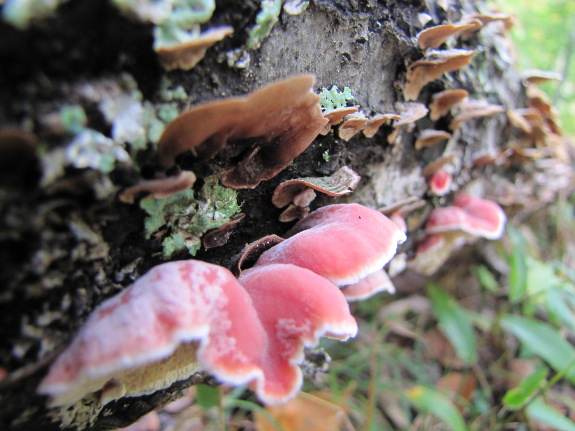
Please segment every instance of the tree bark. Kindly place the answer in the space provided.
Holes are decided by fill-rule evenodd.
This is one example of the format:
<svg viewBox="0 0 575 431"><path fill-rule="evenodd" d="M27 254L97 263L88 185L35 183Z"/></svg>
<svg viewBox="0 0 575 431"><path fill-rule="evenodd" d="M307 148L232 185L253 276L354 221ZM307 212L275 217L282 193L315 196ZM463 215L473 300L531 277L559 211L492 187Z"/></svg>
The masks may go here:
<svg viewBox="0 0 575 431"><path fill-rule="evenodd" d="M144 210L121 202L109 190L120 190L152 175L154 148L138 153L139 165L122 165L108 173L68 166L49 186L45 180L50 162L43 159L52 149L63 148L70 139L50 126L50 114L65 105L81 104L85 109L89 126L109 137L112 131L94 102L86 101L86 89L90 84L95 92L105 92L109 83L119 83L127 73L133 77L146 102L157 103L163 72L153 51L152 27L129 19L102 0L68 0L53 15L19 31L0 21L1 128L27 132L16 148L6 139L0 143L0 166L0 269L2 289L0 299L0 365L7 375L0 382L0 422L5 430L57 430L62 425L35 390L57 353L63 349L94 307L162 261L160 239L144 237ZM357 105L368 115L398 111L407 65L423 56L415 39L426 13L434 24L457 21L462 15L485 11L485 4L470 0L439 2L432 0L316 0L299 16L284 14L258 50L249 51L249 66L241 70L227 65L225 53L245 45L248 28L254 25L260 3L248 0L221 0L209 25L231 25L235 34L214 46L193 70L166 73L173 84L183 86L190 98L179 103L181 112L191 104L246 94L271 82L297 74L314 73L318 89L334 85L351 87ZM433 206L447 205L453 193L444 198L431 198L421 170L446 152L454 152L455 191L470 188L513 209L528 201L518 195L520 187L530 191L530 200L552 199L558 184L533 183L539 168L496 165L474 167L473 162L481 154L497 154L520 133L511 128L504 114L465 123L448 143L421 150L413 149L417 133L427 128L447 129L450 117L434 122L425 117L391 146L386 139L393 129L386 125L369 140L360 133L347 142L339 138L335 131L317 138L286 170L255 188L238 191L244 217L224 246L200 250L194 258L230 267L245 244L269 234L282 235L291 225L277 221L280 211L271 204L272 191L281 181L301 177L328 175L346 164L363 177L355 193L345 198L318 196L311 209L333 203L354 201L377 209L416 195L427 203L409 223L408 240L401 250L412 255L426 214ZM446 88L465 88L473 97L509 108L526 107L525 90L513 65L513 56L499 25L492 25L456 47L478 50L471 65L426 85L417 100L428 105L433 94ZM76 417L69 428L96 431L126 426L142 415L178 397L184 388L205 377L196 376L152 395L115 401L94 417ZM179 161L182 169L193 169L200 179L232 165L235 161L224 153L208 163L198 164L188 157ZM172 259L189 257L182 253L173 255ZM449 3L446 11L440 4Z"/></svg>

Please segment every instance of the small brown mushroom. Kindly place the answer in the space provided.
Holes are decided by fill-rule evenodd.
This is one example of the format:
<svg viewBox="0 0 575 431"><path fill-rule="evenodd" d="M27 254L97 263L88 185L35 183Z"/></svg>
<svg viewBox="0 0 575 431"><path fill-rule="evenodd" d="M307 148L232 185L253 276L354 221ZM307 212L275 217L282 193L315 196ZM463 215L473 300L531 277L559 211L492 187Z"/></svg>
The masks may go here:
<svg viewBox="0 0 575 431"><path fill-rule="evenodd" d="M189 150L198 161L208 160L222 150L229 140L241 141L245 145L251 145L252 149L236 166L227 170L220 179L223 184L234 189L255 187L263 180L270 179L290 164L294 158L306 149L328 121L323 115L319 103L320 96L312 91L315 79L312 75L299 75L267 86L245 97L236 97L204 104L192 109L178 117L167 126L159 141L158 148L159 163L166 168L173 165L177 156Z"/></svg>
<svg viewBox="0 0 575 431"><path fill-rule="evenodd" d="M431 176L448 163L449 163L456 157L456 153L449 153L432 162L425 167L422 172L423 177L427 178Z"/></svg>
<svg viewBox="0 0 575 431"><path fill-rule="evenodd" d="M293 202L302 191L307 188L313 189L330 196L340 196L350 193L355 189L361 178L358 174L348 167L344 166L331 175L326 177L308 177L285 181L276 187L272 198L272 202L276 207L280 208L284 207Z"/></svg>
<svg viewBox="0 0 575 431"><path fill-rule="evenodd" d="M348 141L354 136L362 130L365 126L368 120L366 116L361 112L356 112L358 113L351 114L345 117L338 129L338 135L342 140Z"/></svg>
<svg viewBox="0 0 575 431"><path fill-rule="evenodd" d="M526 134L530 134L533 130L531 125L527 119L517 110L511 109L507 109L506 113L509 123L514 127L520 130Z"/></svg>
<svg viewBox="0 0 575 431"><path fill-rule="evenodd" d="M423 104L414 102L409 102L401 104L397 104L400 118L393 123L394 131L387 137L388 143L393 144L398 138L401 128L404 126L410 125L414 123L418 120L426 116L429 110Z"/></svg>
<svg viewBox="0 0 575 431"><path fill-rule="evenodd" d="M245 214L241 213L234 215L228 222L217 228L207 231L202 237L202 243L206 250L207 249L224 245L228 242L229 238L237 224L245 218Z"/></svg>
<svg viewBox="0 0 575 431"><path fill-rule="evenodd" d="M278 219L281 223L286 223L303 218L309 214L310 210L309 206L302 207L294 204L290 204L280 215Z"/></svg>
<svg viewBox="0 0 575 431"><path fill-rule="evenodd" d="M177 175L160 179L143 181L133 186L126 189L119 194L118 198L125 203L132 204L139 193L144 192L148 192L150 197L157 199L161 199L166 198L172 195L188 189L193 186L196 180L196 177L194 173L190 171L182 171Z"/></svg>
<svg viewBox="0 0 575 431"><path fill-rule="evenodd" d="M561 81L563 78L561 74L556 72L548 71L544 71L532 69L533 70L526 70L520 73L520 75L525 85L535 84L535 85L547 82L554 80L557 81Z"/></svg>
<svg viewBox="0 0 575 431"><path fill-rule="evenodd" d="M432 146L438 143L447 139L451 138L452 135L448 132L440 130L426 129L421 132L415 144L415 148L419 150L420 149Z"/></svg>
<svg viewBox="0 0 575 431"><path fill-rule="evenodd" d="M423 59L413 62L408 66L406 76L406 82L404 86L404 96L406 100L416 100L421 90L426 84L435 80L442 76L443 74L457 70L464 66L468 65L476 51L472 50L453 49L447 50L429 50Z"/></svg>
<svg viewBox="0 0 575 431"><path fill-rule="evenodd" d="M195 67L200 60L205 56L207 49L227 36L233 33L233 27L225 26L210 29L201 34L198 38L178 45L157 47L155 50L159 57L160 63L165 70L170 71L176 69L189 70Z"/></svg>
<svg viewBox="0 0 575 431"><path fill-rule="evenodd" d="M353 114L357 112L360 106L352 106L350 107L343 107L324 112L324 117L329 120L320 133L321 135L325 135L330 132L332 126L339 124L348 115Z"/></svg>
<svg viewBox="0 0 575 431"><path fill-rule="evenodd" d="M373 117L369 118L363 130L363 133L366 138L372 138L377 132L382 125L394 120L398 122L401 118L401 115L390 113L384 114L378 114Z"/></svg>
<svg viewBox="0 0 575 431"><path fill-rule="evenodd" d="M432 121L436 121L447 114L451 108L456 106L467 98L469 93L465 90L461 89L448 89L433 95L432 102L429 106L430 112L430 118Z"/></svg>
<svg viewBox="0 0 575 431"><path fill-rule="evenodd" d="M485 101L468 101L459 106L461 112L456 116L453 119L449 126L449 130L455 130L459 128L462 123L471 119L492 116L505 110L502 105L493 105L489 104Z"/></svg>
<svg viewBox="0 0 575 431"><path fill-rule="evenodd" d="M437 49L449 38L453 36L455 37L463 32L477 27L477 22L466 22L468 23L456 24L451 24L439 25L425 29L417 34L418 44L419 48L423 50L430 49Z"/></svg>

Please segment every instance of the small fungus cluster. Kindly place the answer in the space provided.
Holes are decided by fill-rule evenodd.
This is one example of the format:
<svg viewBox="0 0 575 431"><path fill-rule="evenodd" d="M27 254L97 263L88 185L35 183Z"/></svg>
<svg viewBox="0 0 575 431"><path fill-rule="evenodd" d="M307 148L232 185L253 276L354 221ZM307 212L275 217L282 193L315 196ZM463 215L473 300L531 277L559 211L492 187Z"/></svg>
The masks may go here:
<svg viewBox="0 0 575 431"><path fill-rule="evenodd" d="M381 268L395 255L397 244L405 240L405 235L394 223L377 211L355 204L341 204L324 207L312 213L294 226L285 240L278 238L272 247L262 253L252 267L241 271L237 280L227 268L195 260L169 262L155 267L133 284L95 309L70 345L56 360L38 389L39 393L50 396L50 406L69 406L98 390L101 405L115 399L152 393L201 370L211 373L220 381L234 385L249 384L263 402L273 404L284 402L296 394L302 383L302 372L297 365L303 360L304 348L316 346L321 336L345 340L356 335L357 325L350 313L345 297L347 290L364 281L374 291L382 288Z"/></svg>

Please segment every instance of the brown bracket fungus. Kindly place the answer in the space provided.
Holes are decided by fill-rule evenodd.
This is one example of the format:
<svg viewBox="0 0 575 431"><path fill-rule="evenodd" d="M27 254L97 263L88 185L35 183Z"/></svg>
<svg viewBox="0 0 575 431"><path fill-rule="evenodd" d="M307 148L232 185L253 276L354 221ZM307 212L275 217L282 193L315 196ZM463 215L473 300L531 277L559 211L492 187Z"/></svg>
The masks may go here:
<svg viewBox="0 0 575 431"><path fill-rule="evenodd" d="M533 69L523 71L520 75L525 85L529 85L533 84L536 85L547 82L552 81L560 81L564 79L561 74L557 72L537 70Z"/></svg>
<svg viewBox="0 0 575 431"><path fill-rule="evenodd" d="M383 124L387 124L392 121L397 121L401 120L401 116L397 114L391 113L387 113L385 114L378 114L368 119L363 130L363 133L366 138L372 138Z"/></svg>
<svg viewBox="0 0 575 431"><path fill-rule="evenodd" d="M405 126L411 125L420 119L426 116L429 110L423 104L414 102L407 102L398 104L400 118L393 123L394 130L389 135L387 139L388 143L393 144L398 138L402 127Z"/></svg>
<svg viewBox="0 0 575 431"><path fill-rule="evenodd" d="M195 67L204 57L208 48L209 48L229 35L233 33L233 27L224 26L210 29L200 34L197 38L187 42L170 46L162 46L155 49L161 65L165 70L170 71L176 69L189 70Z"/></svg>
<svg viewBox="0 0 575 431"><path fill-rule="evenodd" d="M297 198L305 189L310 188L331 196L341 196L350 193L355 189L361 178L358 174L354 172L351 168L344 166L329 176L323 177L307 177L290 180L283 182L277 186L272 197L272 202L277 208L282 208L293 202L295 203ZM299 201L298 206L308 206Z"/></svg>
<svg viewBox="0 0 575 431"><path fill-rule="evenodd" d="M352 106L350 107L343 107L330 110L323 113L324 116L328 121L324 127L320 132L321 135L327 135L330 131L333 126L341 123L346 116L353 114L358 112L359 106Z"/></svg>
<svg viewBox="0 0 575 431"><path fill-rule="evenodd" d="M504 111L503 106L490 104L485 101L467 101L459 105L460 113L454 117L449 126L450 130L454 131L459 128L462 123L472 119L492 116Z"/></svg>
<svg viewBox="0 0 575 431"><path fill-rule="evenodd" d="M263 180L270 179L290 164L294 158L304 151L323 128L328 121L323 115L319 104L320 96L312 91L315 80L312 75L300 75L271 84L244 97L239 97L203 104L182 114L168 125L160 139L158 149L159 162L165 168L172 166L177 156L190 151L197 160L207 160L217 154L230 141L251 139L253 147L244 159L223 174L221 180L224 185L233 188L254 188Z"/></svg>
<svg viewBox="0 0 575 431"><path fill-rule="evenodd" d="M363 129L368 121L367 117L361 112L357 112L349 115L344 118L342 123L338 126L338 137L344 140L348 141Z"/></svg>
<svg viewBox="0 0 575 431"><path fill-rule="evenodd" d="M466 90L460 89L448 89L433 95L431 104L429 105L430 113L430 118L432 121L436 121L447 114L450 110L452 108L456 106L467 98L469 94Z"/></svg>
<svg viewBox="0 0 575 431"><path fill-rule="evenodd" d="M449 37L456 37L463 32L476 28L481 24L479 20L476 22L471 22L459 24L451 24L439 25L425 29L417 34L418 46L421 50L434 49L439 48Z"/></svg>
<svg viewBox="0 0 575 431"><path fill-rule="evenodd" d="M406 80L404 87L404 96L405 100L416 100L421 90L426 84L439 78L445 73L455 71L469 64L476 51L472 50L456 49L450 49L448 50L429 50L423 59L413 62L407 67Z"/></svg>
<svg viewBox="0 0 575 431"><path fill-rule="evenodd" d="M440 130L426 129L421 132L418 138L415 143L415 148L418 150L424 148L430 147L439 143L443 141L451 138L451 133Z"/></svg>
<svg viewBox="0 0 575 431"><path fill-rule="evenodd" d="M145 192L149 193L148 196L157 199L163 199L190 188L194 185L196 178L195 174L190 171L181 171L178 175L155 180L147 180L126 189L119 194L120 201L131 204L139 193Z"/></svg>

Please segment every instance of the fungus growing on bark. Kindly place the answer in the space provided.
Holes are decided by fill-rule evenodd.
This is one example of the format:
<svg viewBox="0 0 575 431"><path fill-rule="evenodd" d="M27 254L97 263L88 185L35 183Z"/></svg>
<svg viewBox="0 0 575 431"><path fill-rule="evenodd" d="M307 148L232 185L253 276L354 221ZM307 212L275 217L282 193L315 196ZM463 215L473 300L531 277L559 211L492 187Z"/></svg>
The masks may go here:
<svg viewBox="0 0 575 431"><path fill-rule="evenodd" d="M202 33L196 38L182 43L171 45L164 45L158 46L154 49L158 55L161 66L168 71L176 69L189 70L195 67L199 61L203 59L206 53L207 49L223 39L233 33L233 27L224 26L222 27L212 28Z"/></svg>
<svg viewBox="0 0 575 431"><path fill-rule="evenodd" d="M224 245L228 242L229 238L237 224L241 222L245 218L245 214L239 213L231 217L230 220L219 227L208 231L202 236L202 243L205 249L208 249Z"/></svg>
<svg viewBox="0 0 575 431"><path fill-rule="evenodd" d="M345 117L349 115L353 114L357 112L360 106L352 106L350 107L342 107L330 110L324 112L324 116L328 121L320 133L321 135L325 135L330 132L332 126L336 125L342 122Z"/></svg>
<svg viewBox="0 0 575 431"><path fill-rule="evenodd" d="M353 284L342 287L342 292L348 302L353 302L367 299L380 292L384 292L395 293L395 287L388 274L384 269L380 269L357 282Z"/></svg>
<svg viewBox="0 0 575 431"><path fill-rule="evenodd" d="M102 404L126 396L136 396L152 393L185 378L202 369L208 370L224 381L236 384L244 384L262 374L254 354L264 348L266 336L248 294L227 269L200 261L189 260L164 264L155 267L129 287L96 308L70 345L56 360L38 388L39 393L50 396L49 405L71 405L90 393L102 390Z"/></svg>
<svg viewBox="0 0 575 431"><path fill-rule="evenodd" d="M563 78L561 74L557 72L537 70L533 69L531 70L526 70L520 73L520 75L525 85L535 84L535 85L543 83L554 80L555 81L561 81Z"/></svg>
<svg viewBox="0 0 575 431"><path fill-rule="evenodd" d="M160 179L143 181L133 186L126 189L119 194L120 201L130 204L134 202L135 198L139 193L148 192L150 197L157 199L163 199L188 189L192 187L196 181L196 177L194 173L190 171L182 171L177 175Z"/></svg>
<svg viewBox="0 0 575 431"><path fill-rule="evenodd" d="M448 163L450 163L456 157L456 153L449 153L437 159L425 166L422 172L423 177L427 178L432 176L434 174L440 169Z"/></svg>
<svg viewBox="0 0 575 431"><path fill-rule="evenodd" d="M158 265L122 292L97 307L71 344L56 360L38 388L38 393L50 396L50 406L70 406L92 392L101 391L100 400L101 405L119 398L153 393L202 370L212 373L218 380L235 385L250 384L264 403L276 404L286 401L298 391L303 380L298 364L304 359L303 347L315 347L323 335L344 341L357 333L357 325L340 290L324 278L306 269L291 265L275 264L247 270L237 279L225 268L199 261L189 260Z"/></svg>
<svg viewBox="0 0 575 431"><path fill-rule="evenodd" d="M356 112L358 113L351 114L345 117L343 121L338 128L338 135L342 140L348 141L359 132L364 128L368 120L366 116L361 112Z"/></svg>
<svg viewBox="0 0 575 431"><path fill-rule="evenodd" d="M426 129L421 132L418 138L415 143L415 147L417 150L429 147L448 139L452 137L451 133L444 131L440 130Z"/></svg>
<svg viewBox="0 0 575 431"><path fill-rule="evenodd" d="M456 106L468 97L468 91L461 89L448 89L433 95L432 102L429 106L430 112L430 118L432 121L436 121L447 114L450 110L452 108Z"/></svg>
<svg viewBox="0 0 575 431"><path fill-rule="evenodd" d="M427 222L425 230L427 235L421 243L417 246L415 258L409 262L409 267L424 275L431 275L438 270L454 251L466 244L475 240L480 237L491 239L499 239L503 233L505 225L506 217L502 209L494 202L464 194L460 194L454 199L454 206L434 209Z"/></svg>
<svg viewBox="0 0 575 431"><path fill-rule="evenodd" d="M295 396L302 383L302 373L298 365L304 358L304 347L316 347L322 335L344 341L357 334L357 323L350 313L348 305L341 291L329 281L307 269L288 264L269 264L248 269L241 274L238 281L246 290L250 296L261 323L267 335L267 342L262 351L253 353L262 355L261 365L262 377L256 379L255 390L259 398L266 404L279 404Z"/></svg>
<svg viewBox="0 0 575 431"><path fill-rule="evenodd" d="M405 235L398 226L378 211L356 204L337 204L320 208L298 222L288 233L290 237L264 252L256 262L255 267L277 263L288 263L309 269L340 286L355 283L361 279L382 268L395 254L398 243L405 241ZM345 266L341 264L342 260L346 262Z"/></svg>
<svg viewBox="0 0 575 431"><path fill-rule="evenodd" d="M454 117L449 126L450 131L458 129L463 122L473 119L496 115L497 114L504 111L504 107L500 105L494 105L490 104L485 101L467 101L459 105L460 113Z"/></svg>
<svg viewBox="0 0 575 431"><path fill-rule="evenodd" d="M263 180L271 178L286 167L298 155L305 150L322 129L328 120L324 118L318 103L320 97L312 91L315 80L312 75L301 75L271 84L245 97L239 97L203 104L182 114L167 126L158 144L159 163L166 168L173 165L177 156L190 150L197 160L206 160L217 154L231 140L251 140L252 149L247 151L247 155L234 167L225 172L221 179L224 185L234 188L254 188Z"/></svg>
<svg viewBox="0 0 575 431"><path fill-rule="evenodd" d="M425 50L430 48L435 49L439 48L447 39L453 36L455 37L465 31L477 27L477 22L467 22L469 23L457 24L447 24L434 26L423 30L417 34L418 45L421 50Z"/></svg>
<svg viewBox="0 0 575 431"><path fill-rule="evenodd" d="M377 132L382 125L394 120L397 121L401 120L401 116L397 114L391 113L387 113L385 114L378 114L368 119L363 130L363 133L366 138L372 138Z"/></svg>
<svg viewBox="0 0 575 431"><path fill-rule="evenodd" d="M416 100L421 90L426 84L435 80L442 76L443 74L457 70L464 66L468 65L476 51L472 50L453 49L447 50L429 50L423 59L413 62L407 67L406 80L404 87L404 96L405 100Z"/></svg>
<svg viewBox="0 0 575 431"><path fill-rule="evenodd" d="M496 239L500 238L504 230L506 219L505 213L495 202L475 197L468 194L460 194L455 199L452 207L438 208L432 211L426 225L425 231L429 234L433 234L442 233L450 231L460 231L475 237L481 237L489 239Z"/></svg>
<svg viewBox="0 0 575 431"><path fill-rule="evenodd" d="M430 192L437 196L444 196L451 191L452 177L450 173L443 169L438 169L428 180L428 184L430 188Z"/></svg>
<svg viewBox="0 0 575 431"><path fill-rule="evenodd" d="M361 177L350 168L345 165L329 176L323 177L307 177L285 181L277 186L272 197L272 202L277 208L282 208L297 200L298 197L305 189L310 188L331 196L341 196L352 192L356 187ZM306 206L301 201L296 205L301 206Z"/></svg>
<svg viewBox="0 0 575 431"><path fill-rule="evenodd" d="M394 130L390 134L387 139L390 144L394 143L397 139L402 128L402 127L406 126L411 125L420 119L426 116L429 110L423 104L414 102L407 102L409 103L398 104L399 109L399 113L400 119L396 120L393 125Z"/></svg>

